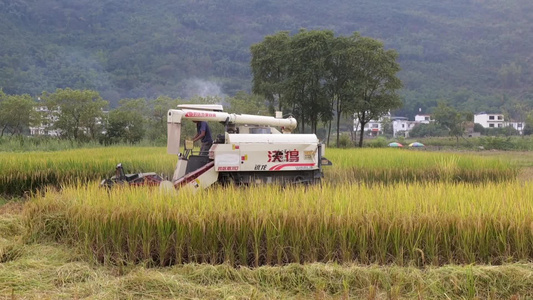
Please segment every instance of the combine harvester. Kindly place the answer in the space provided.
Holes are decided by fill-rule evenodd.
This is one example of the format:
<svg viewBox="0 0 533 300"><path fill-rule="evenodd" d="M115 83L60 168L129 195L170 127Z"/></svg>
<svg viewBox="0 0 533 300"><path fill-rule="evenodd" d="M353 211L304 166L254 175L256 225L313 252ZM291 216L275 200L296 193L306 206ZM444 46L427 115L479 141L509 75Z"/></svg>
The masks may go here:
<svg viewBox="0 0 533 300"><path fill-rule="evenodd" d="M207 188L215 183L230 184L258 184L269 183L292 184L312 184L320 182L323 177L322 167L332 163L323 156L325 148L319 141L315 134L291 134L298 124L293 117L281 118L281 112L276 112L276 117L225 113L221 105L190 105L178 105L178 109L169 109L167 117L167 153L179 155L172 181L164 180L155 173L124 174L120 163L117 167L117 174L111 178L102 181L102 185L109 187L117 183L133 185L160 185L180 189L185 188L195 190ZM218 135L207 154L194 155L192 151L193 145L192 141L185 141L184 151L180 153L181 125L184 120L196 121L219 122L225 126L225 135Z"/></svg>

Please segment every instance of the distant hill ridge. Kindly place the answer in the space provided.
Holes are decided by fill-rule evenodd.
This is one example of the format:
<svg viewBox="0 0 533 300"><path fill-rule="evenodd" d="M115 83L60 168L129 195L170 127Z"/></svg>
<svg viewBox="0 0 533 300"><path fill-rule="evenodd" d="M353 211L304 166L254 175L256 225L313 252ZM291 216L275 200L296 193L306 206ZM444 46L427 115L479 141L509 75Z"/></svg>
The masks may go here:
<svg viewBox="0 0 533 300"><path fill-rule="evenodd" d="M431 111L438 99L448 99L459 109L474 111L495 111L504 109L512 114L515 103L523 102L533 107L533 50L533 2L529 0L407 0L361 1L339 0L328 1L306 0L157 0L152 1L74 0L0 0L0 87L8 94L28 93L34 95L64 87L95 89L113 103L122 98L143 97L152 98L161 95L186 97L201 93L203 88L215 86L206 92L232 95L239 90L249 90L251 85L249 46L280 30L295 32L300 28L333 30L337 35L348 35L355 31L384 41L387 48L396 48L400 54L401 76L404 84L405 107L397 113L412 117L421 107L424 112Z"/></svg>

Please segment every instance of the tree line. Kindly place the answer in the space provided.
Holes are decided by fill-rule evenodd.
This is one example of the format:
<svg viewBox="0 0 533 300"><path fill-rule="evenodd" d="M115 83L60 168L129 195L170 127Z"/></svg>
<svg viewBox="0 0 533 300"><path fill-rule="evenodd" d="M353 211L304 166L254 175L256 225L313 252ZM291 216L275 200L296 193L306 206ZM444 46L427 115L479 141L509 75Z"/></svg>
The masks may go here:
<svg viewBox="0 0 533 300"><path fill-rule="evenodd" d="M400 70L397 51L385 49L383 43L370 37L364 37L356 32L349 36L335 36L331 30L302 30L292 36L286 30L266 37L263 41L251 46L252 59L251 64L253 79L252 92L266 98L272 108L290 112L298 118L300 132L304 132L308 129L316 134L318 123L327 124L329 134L334 118L336 122L337 137L336 144L339 145L341 117L355 115L361 124L359 146L363 147L364 127L370 120L376 120L391 110L399 108L402 102L397 92L403 85L397 75Z"/></svg>
<svg viewBox="0 0 533 300"><path fill-rule="evenodd" d="M208 104L220 103L224 100L217 97L196 97L188 100L163 96L150 100L143 98L130 99L126 98L119 101L119 105L113 109L108 108L109 102L103 99L97 91L91 90L78 90L67 88L57 90L52 93L43 92L36 100L28 94L18 95L9 95L0 90L0 137L7 136L20 136L28 134L30 127L41 127L47 131L41 134L47 136L49 132L53 130L58 132L58 138L78 142L92 142L96 141L106 145L122 143L135 144L144 139L157 143L166 142L167 134L167 110L174 108L179 104L191 103ZM265 115L269 113L261 97L252 95L245 92L238 92L235 96L225 99L227 111L240 113ZM192 137L195 133L195 126L191 121L183 125L184 135Z"/></svg>

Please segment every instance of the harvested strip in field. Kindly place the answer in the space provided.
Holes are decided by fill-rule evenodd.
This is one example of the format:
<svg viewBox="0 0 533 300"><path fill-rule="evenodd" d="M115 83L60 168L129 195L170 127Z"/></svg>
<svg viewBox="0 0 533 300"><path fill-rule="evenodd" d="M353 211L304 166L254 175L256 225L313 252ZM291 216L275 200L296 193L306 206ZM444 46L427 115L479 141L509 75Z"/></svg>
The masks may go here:
<svg viewBox="0 0 533 300"><path fill-rule="evenodd" d="M26 205L25 213L30 240L52 240L80 246L91 256L102 262L147 262L159 265L169 265L189 262L254 266L315 262L352 262L366 264L428 265L482 263L494 264L533 259L533 184L509 183L489 183L477 185L440 183L379 185L350 185L299 187L264 186L244 188L214 188L198 194L161 192L157 189L116 189L108 192L93 185L64 188L63 192L49 191L43 196L38 196Z"/></svg>

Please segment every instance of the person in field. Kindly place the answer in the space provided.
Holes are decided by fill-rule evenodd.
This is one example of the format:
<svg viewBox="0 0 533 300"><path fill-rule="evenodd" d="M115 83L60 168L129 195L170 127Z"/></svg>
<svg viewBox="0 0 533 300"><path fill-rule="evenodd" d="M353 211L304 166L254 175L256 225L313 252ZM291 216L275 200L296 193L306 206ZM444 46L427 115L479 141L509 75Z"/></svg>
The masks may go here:
<svg viewBox="0 0 533 300"><path fill-rule="evenodd" d="M200 155L208 155L209 150L213 143L212 137L211 135L211 131L206 121L193 121L196 125L197 129L197 133L195 137L193 138L193 142L196 142L197 140L201 140L201 144Z"/></svg>

